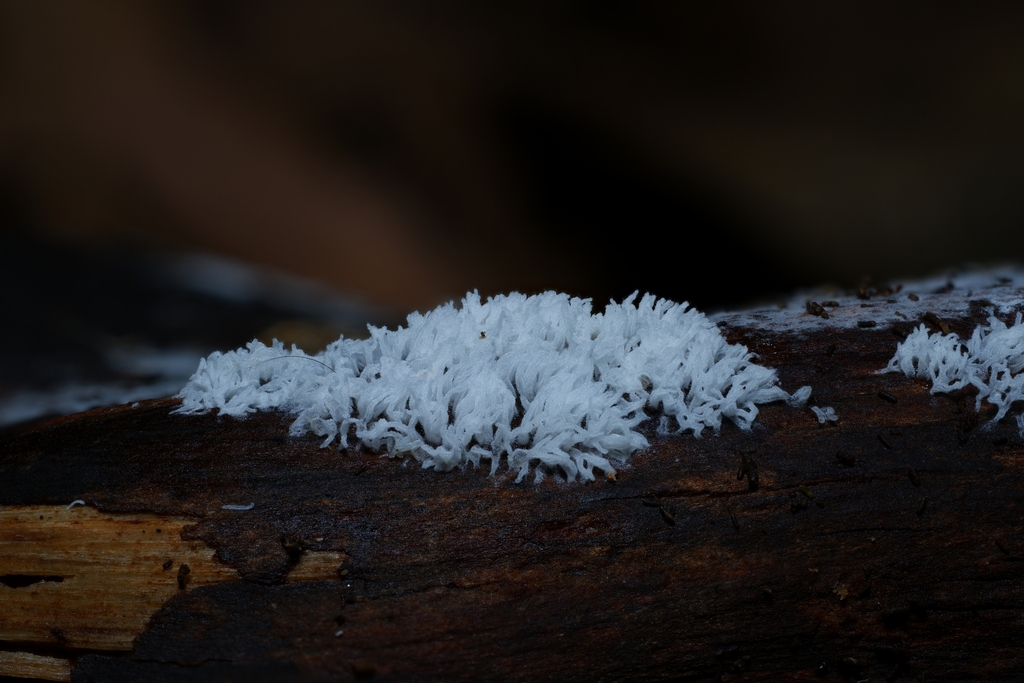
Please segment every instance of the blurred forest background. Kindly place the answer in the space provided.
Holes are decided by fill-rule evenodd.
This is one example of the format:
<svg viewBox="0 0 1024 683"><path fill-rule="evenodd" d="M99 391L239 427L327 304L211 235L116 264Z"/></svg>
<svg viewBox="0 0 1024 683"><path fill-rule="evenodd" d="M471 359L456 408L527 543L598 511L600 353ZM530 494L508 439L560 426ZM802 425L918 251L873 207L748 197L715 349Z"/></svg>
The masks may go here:
<svg viewBox="0 0 1024 683"><path fill-rule="evenodd" d="M486 293L551 287L602 298L641 289L705 305L728 304L766 291L830 281L850 285L866 273L878 278L904 277L971 260L1014 258L1024 243L1024 6L1014 3L827 3L523 2L268 2L256 0L208 0L192 2L6 3L0 16L0 164L5 214L34 235L76 244L116 243L223 253L322 280L398 309L432 306L475 287Z"/></svg>
<svg viewBox="0 0 1024 683"><path fill-rule="evenodd" d="M11 378L86 376L65 356L84 333L94 357L109 340L155 348L235 344L297 312L280 303L249 295L245 316L197 300L153 279L155 254L211 254L321 282L353 303L330 309L338 326L393 319L478 289L482 294L557 289L603 301L640 289L711 310L767 299L797 287L910 277L969 262L1016 261L1024 252L1024 6L1014 3L783 2L763 4L598 1L437 2L211 0L173 3L140 0L117 2L0 2L0 213L4 310L10 326L0 370L0 394L18 384ZM231 332L199 338L197 328L219 326Z"/></svg>

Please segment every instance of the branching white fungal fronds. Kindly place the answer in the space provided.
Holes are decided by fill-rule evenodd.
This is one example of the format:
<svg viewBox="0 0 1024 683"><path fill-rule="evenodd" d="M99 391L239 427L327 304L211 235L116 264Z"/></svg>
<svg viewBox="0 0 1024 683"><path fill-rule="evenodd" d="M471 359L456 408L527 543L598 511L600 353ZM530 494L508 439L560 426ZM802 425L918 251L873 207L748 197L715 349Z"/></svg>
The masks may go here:
<svg viewBox="0 0 1024 683"><path fill-rule="evenodd" d="M993 422L1003 418L1014 402L1024 400L1024 326L1019 312L1012 326L1008 326L994 316L990 317L988 326L977 326L969 340L963 342L957 334L930 334L923 324L898 345L896 353L883 372L902 372L906 375L931 380L931 393L946 393L972 386L977 388L976 409L980 409L982 402L987 401L999 408ZM1018 422L1024 433L1024 424L1019 417Z"/></svg>
<svg viewBox="0 0 1024 683"><path fill-rule="evenodd" d="M394 455L409 454L425 466L444 470L488 460L493 475L503 458L522 480L532 465L540 472L561 469L569 479L593 480L595 469L608 473L648 442L636 427L647 418L645 409L659 412L661 431L699 435L707 428L718 431L724 418L747 430L758 414L757 405L782 399L801 405L811 393L806 386L791 396L778 386L775 371L755 364L745 346L729 344L701 312L648 295L608 305L603 314L592 314L590 301L551 292L530 297L515 293L482 301L476 293L465 296L459 309L450 303L426 314L411 314L404 329L370 328L369 340L340 339L316 356L252 341L246 348L205 358L181 394L183 414L213 410L239 417L257 410L280 409L296 415L292 433L312 433L347 447L351 430L362 445Z"/></svg>

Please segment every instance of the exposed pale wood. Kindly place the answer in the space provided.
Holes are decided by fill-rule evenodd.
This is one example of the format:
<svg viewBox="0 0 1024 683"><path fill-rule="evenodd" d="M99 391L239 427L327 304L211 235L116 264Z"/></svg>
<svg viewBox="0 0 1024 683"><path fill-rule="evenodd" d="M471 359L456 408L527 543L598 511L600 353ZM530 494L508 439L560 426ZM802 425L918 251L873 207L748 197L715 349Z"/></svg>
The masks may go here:
<svg viewBox="0 0 1024 683"><path fill-rule="evenodd" d="M214 559L214 550L198 540L184 541L181 536L182 528L197 521L183 517L148 514L108 514L87 506L77 505L68 509L52 506L20 506L0 507L0 582L33 581L18 588L0 583L0 638L5 641L41 644L88 650L130 650L152 615L171 597L182 589L177 578L183 564L190 569L181 582L187 588L238 579L237 571Z"/></svg>
<svg viewBox="0 0 1024 683"><path fill-rule="evenodd" d="M286 582L321 581L336 581L339 577L339 570L348 558L344 552L324 551L304 551L294 567L289 570L285 576Z"/></svg>
<svg viewBox="0 0 1024 683"><path fill-rule="evenodd" d="M130 651L152 616L175 594L201 586L238 579L238 572L213 558L214 550L198 540L183 541L180 533L197 519L147 514L103 514L88 506L24 506L0 507L0 640L35 647L51 647L61 651L106 650ZM71 681L71 663L69 659L13 651L0 653L0 675L59 681ZM298 559L286 574L287 582L338 580L338 570L346 558L345 553L306 551L297 540Z"/></svg>
<svg viewBox="0 0 1024 683"><path fill-rule="evenodd" d="M6 652L0 651L0 676L5 676L56 681L72 681L71 672L72 664L69 659L38 655L22 652Z"/></svg>

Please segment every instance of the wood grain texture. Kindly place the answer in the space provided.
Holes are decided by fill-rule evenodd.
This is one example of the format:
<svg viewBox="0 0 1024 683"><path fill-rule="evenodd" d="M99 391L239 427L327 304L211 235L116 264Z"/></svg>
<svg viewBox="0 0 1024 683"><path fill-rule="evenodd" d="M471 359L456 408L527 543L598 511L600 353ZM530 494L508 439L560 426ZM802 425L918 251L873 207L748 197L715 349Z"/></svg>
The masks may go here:
<svg viewBox="0 0 1024 683"><path fill-rule="evenodd" d="M236 571L213 559L213 550L198 541L182 541L181 530L193 520L181 517L146 514L105 514L86 506L10 506L0 509L0 617L0 631L5 641L33 643L88 650L132 650L134 638L141 632L154 612L186 585L200 586L238 578Z"/></svg>
<svg viewBox="0 0 1024 683"><path fill-rule="evenodd" d="M0 677L38 679L56 681L71 681L71 661L61 658L38 655L22 652L10 652L0 651Z"/></svg>
<svg viewBox="0 0 1024 683"><path fill-rule="evenodd" d="M749 345L763 364L778 368L784 389L811 384L817 406L833 406L840 420L821 425L808 408L766 405L749 433L726 424L718 435L658 437L611 481L571 485L550 476L538 485L474 470L439 473L371 453L318 448L317 439L288 437L288 416L262 413L246 419L171 415L172 400L94 411L11 437L0 446L0 506L65 505L78 497L105 514L140 514L194 520L180 529L182 543L202 542L239 579L179 589L158 609L126 657L67 648L51 653L74 660L73 680L485 680L825 680L1014 681L1024 679L1024 542L1024 444L1012 420L987 425L988 412L975 413L973 394L931 395L926 385L898 374L879 374L900 341L891 325L781 332L725 324L728 338ZM286 580L307 553L331 553L309 580ZM951 329L967 331L984 318L978 313L947 320ZM225 511L222 504L251 502L252 511ZM133 599L113 581L108 599Z"/></svg>

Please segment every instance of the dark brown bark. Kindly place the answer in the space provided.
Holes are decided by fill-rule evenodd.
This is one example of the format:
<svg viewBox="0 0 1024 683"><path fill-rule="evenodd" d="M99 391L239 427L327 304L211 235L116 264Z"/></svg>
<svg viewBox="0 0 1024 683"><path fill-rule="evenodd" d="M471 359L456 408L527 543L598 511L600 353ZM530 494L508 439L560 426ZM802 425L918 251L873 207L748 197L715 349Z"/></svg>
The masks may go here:
<svg viewBox="0 0 1024 683"><path fill-rule="evenodd" d="M538 485L471 470L439 473L370 453L319 448L315 438L289 438L287 416L265 413L246 419L170 415L171 400L88 412L9 438L0 448L0 506L65 505L78 498L101 511L189 518L181 537L206 543L221 562L238 571L238 579L182 587L156 612L128 655L81 651L58 643L4 643L4 648L69 658L74 680L417 680L862 680L983 681L1024 679L1024 542L1024 445L1012 420L987 425L989 413L976 414L972 394L930 395L927 385L899 374L879 374L900 341L887 324L871 328L819 328L802 335L726 326L727 337L747 344L790 390L810 383L817 405L834 407L840 421L821 425L808 408L765 405L750 433L725 425L719 434L657 438L611 481L571 485L550 477ZM289 571L305 554L334 553L339 569L288 582ZM955 329L970 330L981 314L948 321ZM221 505L252 503L251 511L222 510ZM117 578L111 573L110 596L119 600Z"/></svg>

